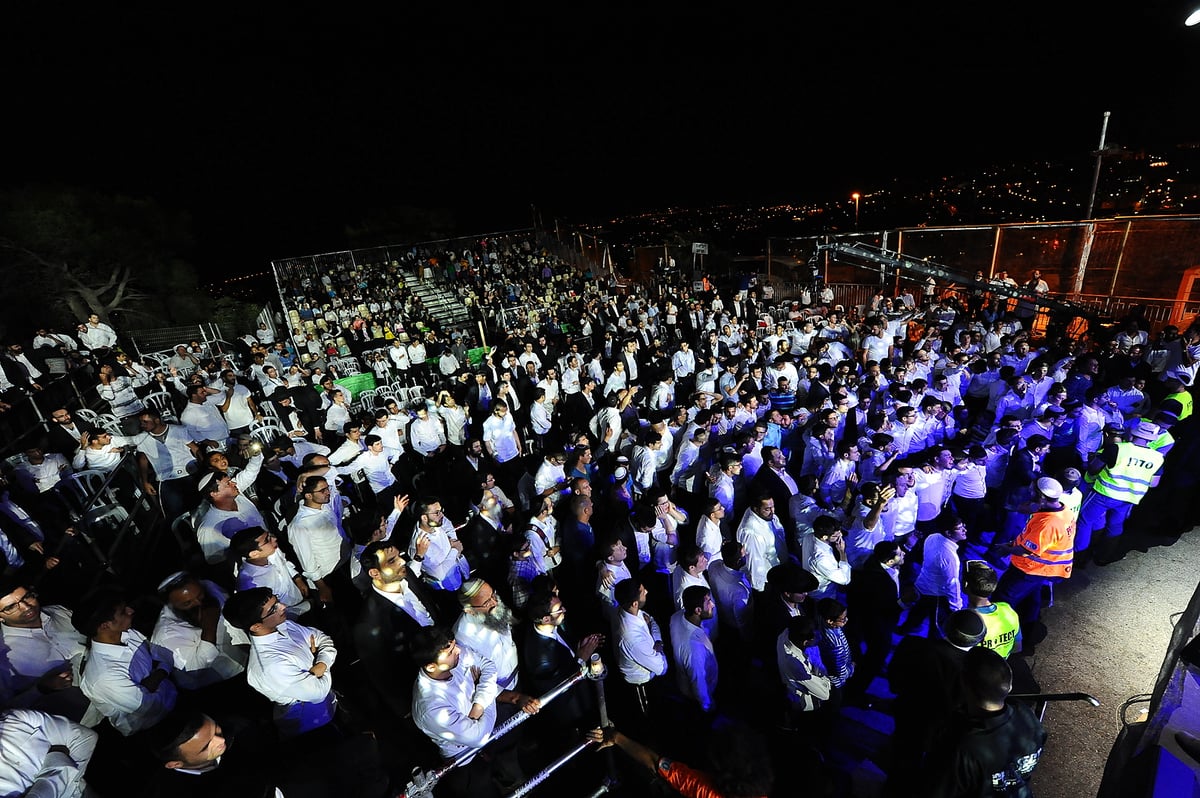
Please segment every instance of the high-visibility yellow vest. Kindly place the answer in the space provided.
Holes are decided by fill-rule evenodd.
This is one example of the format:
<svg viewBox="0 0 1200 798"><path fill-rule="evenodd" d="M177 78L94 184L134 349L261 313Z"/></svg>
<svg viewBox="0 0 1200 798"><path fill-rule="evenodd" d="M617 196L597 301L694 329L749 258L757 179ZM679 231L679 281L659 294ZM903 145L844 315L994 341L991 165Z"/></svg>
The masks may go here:
<svg viewBox="0 0 1200 798"><path fill-rule="evenodd" d="M1178 401L1181 406L1179 416L1180 422L1186 419L1193 413L1193 398L1190 392L1185 390L1167 395L1164 399L1172 399Z"/></svg>
<svg viewBox="0 0 1200 798"><path fill-rule="evenodd" d="M1110 498L1136 505L1140 502L1151 486L1154 477L1162 467L1165 456L1153 449L1130 442L1120 442L1118 448L1116 461L1113 466L1107 467L1098 474L1094 484L1094 490Z"/></svg>
<svg viewBox="0 0 1200 798"><path fill-rule="evenodd" d="M1008 658L1015 644L1017 635L1020 630L1020 620L1018 614L1009 604L1002 602L996 602L989 608L974 608L985 623L985 635L978 645L995 651L1003 657Z"/></svg>

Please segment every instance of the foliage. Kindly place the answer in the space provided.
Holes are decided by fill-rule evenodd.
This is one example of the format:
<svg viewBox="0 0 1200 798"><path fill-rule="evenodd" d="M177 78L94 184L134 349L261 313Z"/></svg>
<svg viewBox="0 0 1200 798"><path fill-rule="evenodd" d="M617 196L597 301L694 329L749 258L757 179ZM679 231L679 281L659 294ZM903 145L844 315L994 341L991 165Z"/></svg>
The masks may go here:
<svg viewBox="0 0 1200 798"><path fill-rule="evenodd" d="M10 329L52 326L67 330L93 312L107 322L125 326L184 325L198 320L207 302L197 301L196 272L185 256L191 246L190 221L186 215L165 210L153 201L74 188L29 187L0 193L0 294L8 311L6 322Z"/></svg>

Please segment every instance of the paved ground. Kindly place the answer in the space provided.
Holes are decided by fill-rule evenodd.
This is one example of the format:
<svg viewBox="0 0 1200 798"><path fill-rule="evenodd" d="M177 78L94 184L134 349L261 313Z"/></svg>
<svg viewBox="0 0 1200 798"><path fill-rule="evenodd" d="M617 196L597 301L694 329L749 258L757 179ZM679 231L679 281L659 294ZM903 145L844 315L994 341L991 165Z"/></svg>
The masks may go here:
<svg viewBox="0 0 1200 798"><path fill-rule="evenodd" d="M1034 671L1045 692L1082 690L1096 696L1103 703L1098 709L1079 703L1051 705L1044 719L1051 737L1033 783L1038 798L1089 798L1096 795L1107 756L1121 726L1120 707L1129 697L1150 692L1163 660L1176 615L1186 608L1200 578L1200 529L1169 545L1151 546L1147 552L1134 550L1121 561L1104 568L1089 567L1058 590L1056 605L1044 615L1050 633L1036 651ZM1133 720L1147 704L1142 703L1128 713Z"/></svg>

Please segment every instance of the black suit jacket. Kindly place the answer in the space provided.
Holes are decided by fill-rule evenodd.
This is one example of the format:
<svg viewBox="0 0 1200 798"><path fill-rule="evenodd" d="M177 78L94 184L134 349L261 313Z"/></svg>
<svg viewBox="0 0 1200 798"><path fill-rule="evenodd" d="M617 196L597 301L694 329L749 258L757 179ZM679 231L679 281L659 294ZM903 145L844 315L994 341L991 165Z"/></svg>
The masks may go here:
<svg viewBox="0 0 1200 798"><path fill-rule="evenodd" d="M873 633L890 635L898 624L901 611L899 603L899 588L880 563L869 558L862 568L855 572L847 588L848 606L852 618L856 620L867 636Z"/></svg>
<svg viewBox="0 0 1200 798"><path fill-rule="evenodd" d="M508 564L507 538L496 528L476 513L458 534L459 540L463 543L464 549L463 553L473 567L474 575L483 579L499 591L506 583Z"/></svg>
<svg viewBox="0 0 1200 798"><path fill-rule="evenodd" d="M563 413L569 427L580 429L585 428L596 412L595 400L596 394L593 390L593 405L589 405L582 392L571 394L566 397Z"/></svg>
<svg viewBox="0 0 1200 798"><path fill-rule="evenodd" d="M414 636L422 628L418 622L372 588L368 592L354 630L354 641L371 686L380 700L399 718L407 716L411 710L412 686L419 668L411 659L410 652ZM425 606L437 627L449 627L456 620L458 612L452 594L432 589L410 573L407 586Z"/></svg>
<svg viewBox="0 0 1200 798"><path fill-rule="evenodd" d="M78 418L74 418L76 432L68 432L64 427L56 422L50 422L47 434L48 443L47 451L59 453L70 459L80 449L79 436L85 432L93 436L97 429Z"/></svg>
<svg viewBox="0 0 1200 798"><path fill-rule="evenodd" d="M522 683L525 692L535 696L540 696L577 672L580 668L573 649L569 649L554 639L545 637L531 627L526 630L521 660L523 670ZM547 715L552 723L562 729L577 727L584 721L591 722L592 690L584 689L585 685L577 685L541 711ZM574 642L564 634L564 639L570 644Z"/></svg>

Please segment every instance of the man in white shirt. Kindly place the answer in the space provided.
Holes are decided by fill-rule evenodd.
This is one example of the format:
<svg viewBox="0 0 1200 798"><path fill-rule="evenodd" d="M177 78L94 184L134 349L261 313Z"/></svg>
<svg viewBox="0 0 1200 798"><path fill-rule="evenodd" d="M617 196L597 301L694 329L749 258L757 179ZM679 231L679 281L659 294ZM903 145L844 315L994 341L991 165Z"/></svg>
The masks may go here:
<svg viewBox="0 0 1200 798"><path fill-rule="evenodd" d="M210 389L200 383L188 386L188 404L179 418L192 440L223 448L230 438L230 429L224 418L223 414L230 406L234 392L232 388L226 390L221 404L215 405L208 401Z"/></svg>
<svg viewBox="0 0 1200 798"><path fill-rule="evenodd" d="M174 708L178 690L171 680L173 656L171 652L153 644L132 627L133 608L129 607L121 593L111 588L102 588L82 598L72 618L75 629L91 639L91 648L80 681L82 691L118 732L126 736L152 727Z"/></svg>
<svg viewBox="0 0 1200 798"><path fill-rule="evenodd" d="M930 623L928 636L935 639L940 633L940 625L954 612L963 608L963 599L961 587L961 562L958 550L959 544L967 538L967 527L958 516L947 514L939 518L939 528L937 533L928 535L924 541L922 565L915 584L919 598L900 628L901 634L910 634L927 619Z"/></svg>
<svg viewBox="0 0 1200 798"><path fill-rule="evenodd" d="M183 689L197 689L222 682L244 672L247 655L245 634L231 628L220 616L226 597L225 592L208 580L201 580L185 572L176 572L159 584L158 593L164 604L150 638L151 642L170 651L174 659L174 681Z"/></svg>
<svg viewBox="0 0 1200 798"><path fill-rule="evenodd" d="M351 545L334 518L330 484L326 478L319 476L307 476L301 487L302 503L288 528L290 542L305 576L317 589L322 603L331 604L336 600L351 599L350 590L357 596L357 589L350 580L349 565Z"/></svg>
<svg viewBox="0 0 1200 798"><path fill-rule="evenodd" d="M251 477L248 484L253 484L261 466L262 457L259 453L251 462L246 470L233 477L224 472L214 471L202 477L199 488L201 495L207 499L207 510L197 526L197 539L206 561L211 564L224 563L230 540L236 532L249 527L261 527L265 525L261 512L241 491L241 485L247 484L245 479L237 479L249 473Z"/></svg>
<svg viewBox="0 0 1200 798"><path fill-rule="evenodd" d="M617 638L617 659L622 676L628 684L639 686L666 672L667 662L663 649L662 635L655 620L643 610L648 596L646 588L636 579L628 579L614 585L614 598L618 608L614 632Z"/></svg>
<svg viewBox="0 0 1200 798"><path fill-rule="evenodd" d="M442 782L448 794L461 795L472 794L468 785L490 780L493 769L506 780L519 783L524 780L516 761L515 751L497 756L488 761L474 756L490 740L497 721L498 702L521 703L521 708L531 715L540 709L537 700L500 689L496 664L459 645L448 629L429 629L418 633L412 656L419 665L417 680L413 687L412 715L417 726L438 748L444 760L459 759L460 764Z"/></svg>
<svg viewBox="0 0 1200 798"><path fill-rule="evenodd" d="M785 532L775 512L774 499L769 496L762 496L754 500L744 513L735 537L746 549L748 575L754 589L760 592L766 589L767 572L781 562L781 553L787 552Z"/></svg>
<svg viewBox="0 0 1200 798"><path fill-rule="evenodd" d="M382 437L370 433L364 440L366 449L361 456L354 461L354 467L362 470L380 505L387 506L392 500L396 478L392 471L396 456L386 449Z"/></svg>
<svg viewBox="0 0 1200 798"><path fill-rule="evenodd" d="M72 611L60 606L41 606L36 592L23 578L15 574L0 580L0 705L28 708L65 716L77 722L84 719L90 704L78 687L81 666L86 652L85 638L72 626ZM97 712L91 720L100 718Z"/></svg>
<svg viewBox="0 0 1200 798"><path fill-rule="evenodd" d="M230 553L239 565L234 589L243 591L258 587L266 587L287 605L287 615L294 621L311 609L308 599L309 584L280 549L275 535L261 528L247 528L236 533L230 542Z"/></svg>
<svg viewBox="0 0 1200 798"><path fill-rule="evenodd" d="M480 657L491 661L497 665L497 684L501 691L516 689L518 681L518 648L513 637L513 625L515 618L511 609L500 600L492 586L481 579L471 579L463 583L457 593L458 603L463 611L454 627L454 638L462 646L472 651Z"/></svg>
<svg viewBox="0 0 1200 798"><path fill-rule="evenodd" d="M687 698L695 701L704 712L713 711L718 674L718 666L712 643L704 627L704 622L714 619L715 607L709 587L694 585L684 589L681 600L683 606L671 616L669 625L676 670L676 683L681 693Z"/></svg>
<svg viewBox="0 0 1200 798"><path fill-rule="evenodd" d="M221 378L224 384L228 401L223 413L227 425L232 435L238 435L247 433L252 423L257 419L263 418L251 395L250 389L238 382L236 373L228 369L221 373Z"/></svg>
<svg viewBox="0 0 1200 798"><path fill-rule="evenodd" d="M282 738L291 738L324 726L333 720L337 704L329 670L338 655L331 638L320 630L303 626L287 619L286 606L266 587L234 594L228 599L223 610L224 618L233 626L250 635L251 651L246 671L248 684L273 702L275 723Z"/></svg>
<svg viewBox="0 0 1200 798"><path fill-rule="evenodd" d="M149 407L138 415L139 424L143 432L137 439L137 461L143 490L150 496L159 496L165 518L174 520L193 502L193 484L189 477L188 467L192 465L199 451L198 444L181 425L164 423L158 411Z"/></svg>
<svg viewBox="0 0 1200 798"><path fill-rule="evenodd" d="M843 587L849 584L851 579L851 566L847 559L844 533L838 521L833 516L823 515L814 520L813 527L813 553L804 568L818 579L818 588L809 593L815 598L835 598L839 587Z"/></svg>
<svg viewBox="0 0 1200 798"><path fill-rule="evenodd" d="M726 541L721 548L721 558L709 563L707 578L713 590L720 625L733 632L738 640L748 642L753 632L753 590L745 570L745 547L736 541Z"/></svg>
<svg viewBox="0 0 1200 798"><path fill-rule="evenodd" d="M427 583L439 589L454 591L470 576L470 567L463 553L464 544L458 539L454 525L445 516L441 502L435 497L427 497L415 506L418 520L407 552L411 560L418 556L417 545L428 539L428 548L421 561L421 574Z"/></svg>
<svg viewBox="0 0 1200 798"><path fill-rule="evenodd" d="M483 424L482 439L488 452L498 464L509 463L521 454L521 440L514 420L505 401L498 398L493 402L491 414Z"/></svg>
<svg viewBox="0 0 1200 798"><path fill-rule="evenodd" d="M24 709L0 710L0 795L33 798L80 798L86 789L84 777L98 740L97 733L65 718L43 712Z"/></svg>

